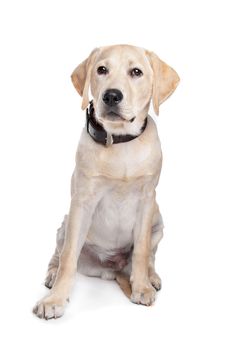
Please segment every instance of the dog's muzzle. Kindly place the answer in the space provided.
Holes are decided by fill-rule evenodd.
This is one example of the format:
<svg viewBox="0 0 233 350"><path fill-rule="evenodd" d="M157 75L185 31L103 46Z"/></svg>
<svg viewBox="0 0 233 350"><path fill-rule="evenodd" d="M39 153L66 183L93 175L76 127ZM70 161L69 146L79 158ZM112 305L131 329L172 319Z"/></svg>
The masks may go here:
<svg viewBox="0 0 233 350"><path fill-rule="evenodd" d="M133 135L129 134L117 135L108 133L104 128L103 125L99 124L98 121L95 116L95 112L92 100L89 105L89 108L86 109L86 128L87 132L92 138L95 142L100 143L108 147L109 146L113 144L131 141L132 140L136 138L144 131L147 125L147 116L145 119L140 131L139 135ZM130 120L132 123L135 118L133 118Z"/></svg>

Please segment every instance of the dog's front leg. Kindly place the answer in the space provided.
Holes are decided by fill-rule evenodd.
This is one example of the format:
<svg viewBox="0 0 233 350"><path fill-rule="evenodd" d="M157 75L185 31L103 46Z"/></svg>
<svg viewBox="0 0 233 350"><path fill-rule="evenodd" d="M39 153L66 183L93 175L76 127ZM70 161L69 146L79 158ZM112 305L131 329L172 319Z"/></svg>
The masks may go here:
<svg viewBox="0 0 233 350"><path fill-rule="evenodd" d="M140 201L136 223L134 230L134 246L132 258L132 271L130 281L131 281L132 289L131 301L138 304L150 305L154 302L155 298L155 290L152 286L149 279L148 273L149 257L151 249L151 238L152 220L155 204L154 187L150 188L150 186L146 186L145 190Z"/></svg>
<svg viewBox="0 0 233 350"><path fill-rule="evenodd" d="M98 188L96 188L97 184L89 179L89 183L86 178L85 181L80 179L80 187L72 197L68 219L65 236L65 240L62 252L61 253L57 275L55 282L49 294L37 303L33 311L38 317L47 319L59 317L63 315L65 306L68 300L71 288L74 281L76 270L77 272L77 261L89 230L91 223L93 214L97 204L101 196L101 189L98 183Z"/></svg>

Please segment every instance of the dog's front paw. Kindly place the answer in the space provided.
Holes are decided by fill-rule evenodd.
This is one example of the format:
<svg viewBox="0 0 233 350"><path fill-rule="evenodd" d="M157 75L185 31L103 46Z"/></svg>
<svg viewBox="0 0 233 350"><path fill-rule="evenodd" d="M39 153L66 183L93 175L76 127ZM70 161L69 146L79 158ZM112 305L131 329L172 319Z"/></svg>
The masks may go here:
<svg viewBox="0 0 233 350"><path fill-rule="evenodd" d="M150 285L151 286L145 286L147 287L133 289L131 296L131 300L133 303L140 304L148 306L152 305L154 303L156 294L156 290Z"/></svg>
<svg viewBox="0 0 233 350"><path fill-rule="evenodd" d="M47 320L50 319L55 318L55 319L60 317L64 314L64 310L66 305L66 301L64 301L56 296L52 294L46 297L45 297L38 302L33 309L33 312L37 317L42 318Z"/></svg>

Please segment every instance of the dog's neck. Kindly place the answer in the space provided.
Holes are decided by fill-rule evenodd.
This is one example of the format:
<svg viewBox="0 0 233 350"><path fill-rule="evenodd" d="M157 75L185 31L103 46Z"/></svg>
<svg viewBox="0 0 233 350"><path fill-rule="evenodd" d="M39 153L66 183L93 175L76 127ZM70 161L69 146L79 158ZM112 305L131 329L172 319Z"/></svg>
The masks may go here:
<svg viewBox="0 0 233 350"><path fill-rule="evenodd" d="M108 147L112 144L127 142L128 142L138 137L145 129L147 125L147 117L146 117L138 135L133 135L129 134L119 135L112 134L106 131L103 126L99 123L95 117L95 112L92 100L86 110L86 128L88 133L92 138L94 141Z"/></svg>

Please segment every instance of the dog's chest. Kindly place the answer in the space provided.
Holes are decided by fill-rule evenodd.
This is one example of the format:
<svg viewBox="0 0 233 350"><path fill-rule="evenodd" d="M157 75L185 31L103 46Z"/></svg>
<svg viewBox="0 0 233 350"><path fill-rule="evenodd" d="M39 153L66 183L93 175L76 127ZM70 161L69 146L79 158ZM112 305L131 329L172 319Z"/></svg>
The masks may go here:
<svg viewBox="0 0 233 350"><path fill-rule="evenodd" d="M85 129L83 130L76 158L78 168L80 168L89 177L94 177L99 176L111 179L121 180L126 182L134 180L144 176L157 176L160 171L162 158L160 143L157 132L156 126L152 118L148 116L148 122L147 127L143 133L137 138L129 142L114 144L109 147L97 144L95 141L90 138Z"/></svg>
<svg viewBox="0 0 233 350"><path fill-rule="evenodd" d="M121 181L120 183L106 193L97 206L93 216L92 224L91 225L88 236L88 242L102 247L108 250L112 250L132 245L133 240L133 230L136 220L138 203L140 198L140 191L138 187L140 184L135 184L130 186Z"/></svg>
<svg viewBox="0 0 233 350"><path fill-rule="evenodd" d="M151 158L149 149L144 149L144 151L137 152L126 147L118 151L116 150L112 152L111 156L106 158L104 153L99 159L98 166L98 171L104 175L108 177L121 179L127 181L133 179L131 178L136 178L147 175L152 175L153 171L151 164L152 159Z"/></svg>
<svg viewBox="0 0 233 350"><path fill-rule="evenodd" d="M115 145L109 150L102 147L93 148L93 152L88 152L88 157L79 156L84 153L83 150L79 153L78 162L78 166L84 171L87 176L102 176L106 178L120 180L128 182L141 177L155 175L155 177L160 170L161 166L161 153L160 148L152 147L155 145L146 145L143 147L134 147L130 144L123 145Z"/></svg>

